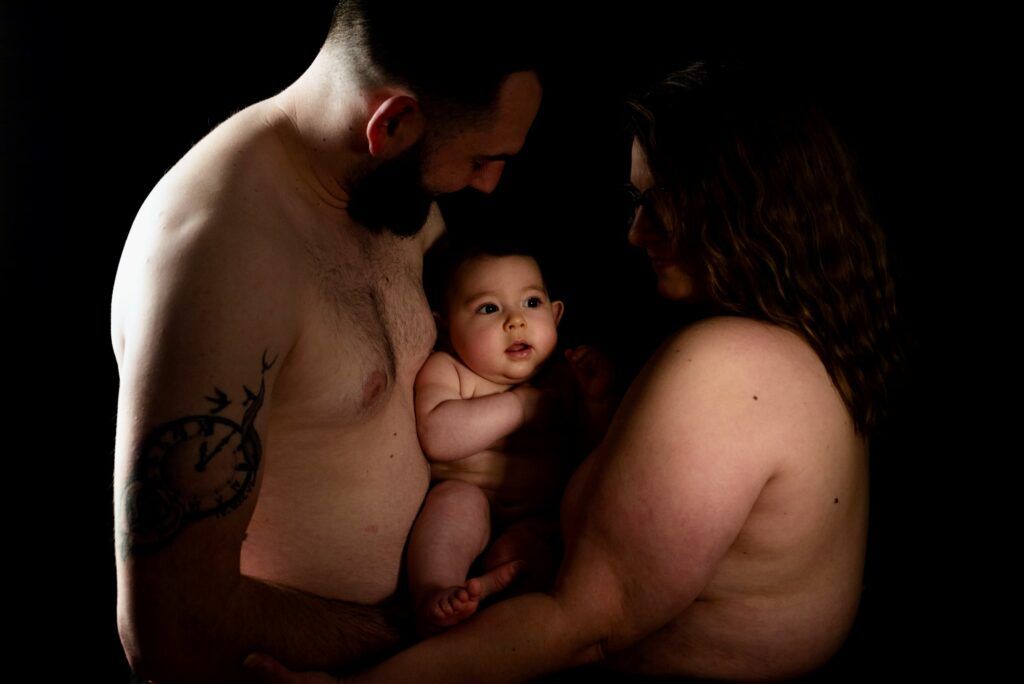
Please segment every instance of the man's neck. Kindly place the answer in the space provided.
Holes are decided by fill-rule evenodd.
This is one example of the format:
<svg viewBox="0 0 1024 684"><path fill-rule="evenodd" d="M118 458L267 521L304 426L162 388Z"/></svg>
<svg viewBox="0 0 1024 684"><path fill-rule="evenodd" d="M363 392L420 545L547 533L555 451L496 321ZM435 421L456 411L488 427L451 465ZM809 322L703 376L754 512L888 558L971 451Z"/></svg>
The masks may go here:
<svg viewBox="0 0 1024 684"><path fill-rule="evenodd" d="M316 190L330 204L340 209L347 207L351 182L374 160L370 157L366 136L366 128L371 110L379 95L362 91L337 57L327 50L322 50L307 70L290 86L269 100L276 110L271 116L280 115L280 123L290 131L287 137L303 176L316 186Z"/></svg>

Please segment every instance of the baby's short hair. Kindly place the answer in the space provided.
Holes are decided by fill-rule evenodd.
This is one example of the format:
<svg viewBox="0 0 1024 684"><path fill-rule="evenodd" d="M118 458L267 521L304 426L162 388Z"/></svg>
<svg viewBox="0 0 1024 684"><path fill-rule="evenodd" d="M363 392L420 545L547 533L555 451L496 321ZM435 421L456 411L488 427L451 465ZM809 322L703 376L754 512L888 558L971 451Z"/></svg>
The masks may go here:
<svg viewBox="0 0 1024 684"><path fill-rule="evenodd" d="M535 260L541 273L542 285L547 289L547 282L544 276L543 260L536 251L527 245L519 238L504 232L484 235L477 235L467 238L453 238L451 233L446 233L431 250L430 258L424 263L424 286L432 309L445 317L448 313L448 302L458 269L464 264L472 260L483 257L525 256Z"/></svg>

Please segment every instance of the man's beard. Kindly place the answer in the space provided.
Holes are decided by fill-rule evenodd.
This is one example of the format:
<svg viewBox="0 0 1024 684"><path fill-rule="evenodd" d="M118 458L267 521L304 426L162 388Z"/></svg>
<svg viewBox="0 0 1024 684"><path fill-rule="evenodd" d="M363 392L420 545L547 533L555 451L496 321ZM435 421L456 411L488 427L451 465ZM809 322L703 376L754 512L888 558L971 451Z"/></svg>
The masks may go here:
<svg viewBox="0 0 1024 684"><path fill-rule="evenodd" d="M397 236L408 237L415 235L423 227L435 196L424 187L422 178L425 158L424 138L422 138L398 156L385 162L354 182L350 190L348 213L356 221L375 234L379 234L385 229Z"/></svg>

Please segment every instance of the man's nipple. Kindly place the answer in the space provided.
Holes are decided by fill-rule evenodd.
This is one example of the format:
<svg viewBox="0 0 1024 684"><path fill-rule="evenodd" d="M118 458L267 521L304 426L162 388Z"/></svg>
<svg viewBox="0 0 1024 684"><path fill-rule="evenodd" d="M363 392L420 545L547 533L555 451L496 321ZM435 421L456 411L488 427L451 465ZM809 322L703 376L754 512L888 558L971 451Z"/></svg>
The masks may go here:
<svg viewBox="0 0 1024 684"><path fill-rule="evenodd" d="M387 385L387 377L382 371L376 370L371 373L364 384L363 391L363 405L367 406L374 402L381 394Z"/></svg>

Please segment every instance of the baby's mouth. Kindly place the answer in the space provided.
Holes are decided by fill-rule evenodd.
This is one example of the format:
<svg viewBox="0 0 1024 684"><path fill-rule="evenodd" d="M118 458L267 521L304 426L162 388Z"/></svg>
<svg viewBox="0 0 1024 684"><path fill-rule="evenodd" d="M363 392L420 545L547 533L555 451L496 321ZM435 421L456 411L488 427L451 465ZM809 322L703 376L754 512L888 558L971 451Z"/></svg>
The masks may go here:
<svg viewBox="0 0 1024 684"><path fill-rule="evenodd" d="M519 342L515 344L506 349L506 353L511 353L522 352L526 350L530 349L530 345L523 342Z"/></svg>

